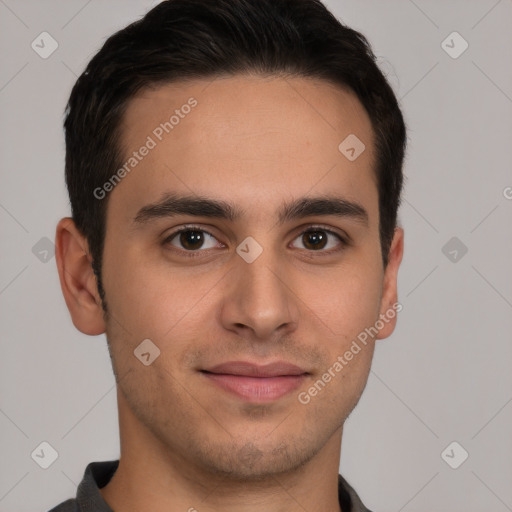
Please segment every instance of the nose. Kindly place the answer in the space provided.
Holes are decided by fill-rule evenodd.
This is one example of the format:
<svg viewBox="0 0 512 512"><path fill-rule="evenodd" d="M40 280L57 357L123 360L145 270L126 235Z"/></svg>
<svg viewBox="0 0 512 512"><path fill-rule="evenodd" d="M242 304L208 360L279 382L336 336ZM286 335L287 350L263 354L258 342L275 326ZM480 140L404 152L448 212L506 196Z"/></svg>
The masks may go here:
<svg viewBox="0 0 512 512"><path fill-rule="evenodd" d="M268 340L278 335L282 336L297 328L299 317L298 297L294 293L290 273L285 270L283 265L279 266L277 259L270 251L264 251L253 263L248 263L241 258L235 263L236 267L229 274L225 298L222 306L221 317L224 328L235 332L249 341L253 339L262 340Z"/></svg>

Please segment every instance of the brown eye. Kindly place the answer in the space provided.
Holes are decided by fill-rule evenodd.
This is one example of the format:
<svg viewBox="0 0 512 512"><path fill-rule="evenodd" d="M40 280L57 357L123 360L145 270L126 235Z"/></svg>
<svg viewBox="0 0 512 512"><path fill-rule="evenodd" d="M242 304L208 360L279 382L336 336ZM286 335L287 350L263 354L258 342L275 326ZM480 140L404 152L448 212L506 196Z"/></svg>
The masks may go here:
<svg viewBox="0 0 512 512"><path fill-rule="evenodd" d="M192 250L200 249L204 242L204 237L201 231L191 230L186 231L182 231L179 235L179 241L185 249Z"/></svg>
<svg viewBox="0 0 512 512"><path fill-rule="evenodd" d="M218 247L219 242L212 234L198 227L190 226L176 231L170 235L163 241L163 245L170 245L183 255L192 257L201 255L202 251ZM303 249L311 253L316 252L327 255L344 249L348 244L342 236L332 231L321 226L313 226L302 232L295 240L299 240L302 245L299 249Z"/></svg>
<svg viewBox="0 0 512 512"><path fill-rule="evenodd" d="M164 240L164 245L169 244L181 250L188 252L196 252L200 249L208 249L216 246L215 242L209 246L205 246L209 239L216 240L214 236L204 230L196 228L184 228L172 234Z"/></svg>
<svg viewBox="0 0 512 512"><path fill-rule="evenodd" d="M325 232L319 231L307 231L302 235L302 239L303 243L306 248L315 250L324 248L327 242L327 237Z"/></svg>
<svg viewBox="0 0 512 512"><path fill-rule="evenodd" d="M305 249L309 251L326 252L333 252L328 249L334 249L335 252L337 245L339 250L346 245L345 240L338 234L326 229L319 227L313 227L301 233L295 240L300 239L302 245L301 249ZM338 244L333 240L338 239Z"/></svg>

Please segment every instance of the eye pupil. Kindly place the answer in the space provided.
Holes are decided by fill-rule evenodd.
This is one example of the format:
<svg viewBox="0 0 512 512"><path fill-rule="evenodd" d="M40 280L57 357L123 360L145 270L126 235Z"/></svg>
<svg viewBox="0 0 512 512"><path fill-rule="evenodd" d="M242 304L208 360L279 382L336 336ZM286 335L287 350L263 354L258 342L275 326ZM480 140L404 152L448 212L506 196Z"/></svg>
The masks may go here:
<svg viewBox="0 0 512 512"><path fill-rule="evenodd" d="M204 236L202 232L197 230L188 230L180 233L180 242L182 246L191 250L200 248L204 242Z"/></svg>
<svg viewBox="0 0 512 512"><path fill-rule="evenodd" d="M189 227L189 228L178 231L168 237L164 242L164 244L176 245L172 241L179 237L176 242L181 248L182 252L186 251L186 255L199 254L205 251L200 250L204 245L206 240L204 236L214 237L206 231L197 228ZM322 250L328 245L329 237L334 236L341 240L341 247L347 244L337 235L333 234L330 230L315 226L302 232L301 236L303 247L311 252L327 252Z"/></svg>
<svg viewBox="0 0 512 512"><path fill-rule="evenodd" d="M314 248L321 248L325 247L327 238L324 232L320 231L309 231L304 233L303 240L305 240L304 245L306 247L310 246Z"/></svg>

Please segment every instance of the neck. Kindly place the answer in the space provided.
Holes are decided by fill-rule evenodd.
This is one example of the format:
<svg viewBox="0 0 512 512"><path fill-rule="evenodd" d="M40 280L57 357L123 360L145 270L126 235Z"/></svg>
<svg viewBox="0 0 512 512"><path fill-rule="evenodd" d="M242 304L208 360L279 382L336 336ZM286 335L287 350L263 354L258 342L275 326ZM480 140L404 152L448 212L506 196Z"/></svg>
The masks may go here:
<svg viewBox="0 0 512 512"><path fill-rule="evenodd" d="M176 453L172 453L143 425L136 419L118 392L121 451L119 466L111 481L99 491L112 510L126 512L133 512L150 508L154 512L194 511L199 512L249 512L265 510L269 512L316 510L331 512L340 512L338 497L338 474L340 458L342 428L338 429L319 452L305 464L291 472L269 475L256 480L238 479L203 468Z"/></svg>

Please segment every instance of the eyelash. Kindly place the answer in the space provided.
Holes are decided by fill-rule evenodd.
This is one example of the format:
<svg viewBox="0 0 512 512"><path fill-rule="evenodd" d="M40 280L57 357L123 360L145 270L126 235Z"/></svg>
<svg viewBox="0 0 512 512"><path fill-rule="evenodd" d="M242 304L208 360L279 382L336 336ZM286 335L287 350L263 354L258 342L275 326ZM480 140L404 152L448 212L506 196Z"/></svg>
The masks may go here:
<svg viewBox="0 0 512 512"><path fill-rule="evenodd" d="M318 253L321 255L330 255L344 250L349 244L347 240L339 234L321 225L312 225L298 234L296 238L308 232L323 231L338 238L341 243L341 247L336 249L313 251L314 250L305 251L312 253ZM172 233L167 237L166 237L162 243L164 246L168 244L178 235L185 232L194 231L205 233L215 239L217 238L208 231L197 226L192 225L188 225ZM185 255L185 257L194 258L201 257L200 253L205 251L205 249L200 249L193 251L189 251L173 247L172 249Z"/></svg>

